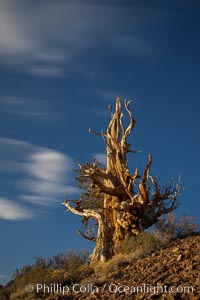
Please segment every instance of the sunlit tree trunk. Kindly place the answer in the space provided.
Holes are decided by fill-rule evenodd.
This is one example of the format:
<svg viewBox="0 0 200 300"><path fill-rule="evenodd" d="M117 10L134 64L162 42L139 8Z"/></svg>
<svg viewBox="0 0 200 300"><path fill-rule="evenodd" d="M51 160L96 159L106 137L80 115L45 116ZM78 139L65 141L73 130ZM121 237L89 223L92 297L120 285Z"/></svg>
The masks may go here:
<svg viewBox="0 0 200 300"><path fill-rule="evenodd" d="M106 168L102 168L95 162L83 166L79 164L81 174L90 181L93 187L97 189L103 196L103 204L101 208L93 209L85 209L81 198L79 201L79 205L75 207L71 205L69 200L65 199L64 205L73 213L91 218L96 219L98 224L98 230L96 238L92 238L83 233L81 235L90 240L95 240L96 245L91 256L91 262L105 261L112 257L117 251L119 245L127 237L132 235L135 236L155 223L160 215L173 211L177 206L177 198L179 193L180 187L179 183L175 185L171 182L167 188L162 189L158 183L156 177L151 177L149 173L152 161L152 158L150 154L143 174L139 175L139 171L137 167L135 172L131 174L128 167L127 152L137 153L130 149L130 145L127 141L127 138L133 130L135 123L134 117L129 108L130 101L125 100L124 105L129 118L129 124L126 128L122 122L123 114L121 107L121 101L117 97L116 102L115 113L110 106L111 119L108 125L106 133L97 133L90 129L91 132L101 136L106 143L106 153L107 159ZM78 201L74 199L74 204Z"/></svg>

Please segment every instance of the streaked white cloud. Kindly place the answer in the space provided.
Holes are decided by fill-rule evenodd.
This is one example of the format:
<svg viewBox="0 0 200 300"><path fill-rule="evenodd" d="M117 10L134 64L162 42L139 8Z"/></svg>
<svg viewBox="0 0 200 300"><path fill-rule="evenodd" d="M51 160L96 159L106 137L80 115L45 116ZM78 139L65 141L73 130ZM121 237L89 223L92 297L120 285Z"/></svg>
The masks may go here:
<svg viewBox="0 0 200 300"><path fill-rule="evenodd" d="M31 192L33 191L33 188L37 188L39 190L34 190L35 194L34 195L26 194L21 195L21 199L22 199L28 203L30 203L41 206L48 206L54 204L55 204L55 199L57 199L59 194L62 203L62 201L67 193L67 195L72 195L80 193L80 191L77 187L73 186L64 185L58 184L56 186L51 184L47 182L42 182L42 189L41 187L41 183L38 181L27 181L29 182L23 181L25 182L22 182L21 188L23 188Z"/></svg>
<svg viewBox="0 0 200 300"><path fill-rule="evenodd" d="M40 118L45 119L52 115L51 114L45 102L45 101L38 100L34 100L22 97L16 96L7 96L3 95L5 96L0 96L0 112L10 115L14 115L22 117L29 117Z"/></svg>
<svg viewBox="0 0 200 300"><path fill-rule="evenodd" d="M66 170L72 170L74 166L74 164L70 158L63 154L49 149L45 149L47 150L41 150L29 156L29 161L26 166L26 171L31 175L41 180L46 181L50 181L61 182L66 175Z"/></svg>
<svg viewBox="0 0 200 300"><path fill-rule="evenodd" d="M17 183L19 188L26 193L29 192L29 194L22 194L21 198L26 201L44 206L49 206L56 203L59 199L63 200L65 194L67 193L68 195L72 194L76 194L80 191L77 187L73 186L69 186L61 183L57 183L52 181L34 180L30 179L25 179L23 180L22 180Z"/></svg>
<svg viewBox="0 0 200 300"><path fill-rule="evenodd" d="M113 46L130 53L135 54L140 54L140 55L148 52L155 51L155 48L154 50L145 39L140 36L123 35L117 34L113 34L115 35L111 35L111 42Z"/></svg>
<svg viewBox="0 0 200 300"><path fill-rule="evenodd" d="M76 72L80 75L84 71L83 77L87 68L79 63L79 59L86 55L96 47L99 49L103 45L104 48L123 51L127 51L133 55L148 52L150 48L149 43L141 33L146 23L146 18L148 18L148 24L154 21L152 13L147 7L133 6L121 6L114 3L90 1L82 1L76 0L70 1L32 1L27 4L26 0L15 1L9 0L2 0L0 3L0 38L1 42L0 53L0 61L6 65L15 66L17 70L38 76L59 77L68 74ZM95 69L88 71L93 73L97 73Z"/></svg>
<svg viewBox="0 0 200 300"><path fill-rule="evenodd" d="M5 198L0 197L0 219L11 220L11 221L18 220L29 219L34 217L34 215L31 211L30 209L26 208L23 206L13 202Z"/></svg>
<svg viewBox="0 0 200 300"><path fill-rule="evenodd" d="M48 66L30 66L27 70L27 72L33 75L44 77L62 77L63 75L63 70L60 68L56 66L50 66L46 65Z"/></svg>
<svg viewBox="0 0 200 300"><path fill-rule="evenodd" d="M34 41L28 34L25 29L25 27L23 31L22 23L20 26L20 22L19 15L15 12L16 6L16 2L14 5L13 1L8 1L2 0L0 6L0 34L1 46L0 50L1 54L14 54L24 54L29 51L34 52L36 49L35 45L36 46Z"/></svg>
<svg viewBox="0 0 200 300"><path fill-rule="evenodd" d="M96 153L93 155L97 160L98 162L104 165L106 165L107 157L105 153Z"/></svg>
<svg viewBox="0 0 200 300"><path fill-rule="evenodd" d="M35 214L26 214L29 204L31 203L35 205L35 209L40 206L45 206L58 205L63 201L64 193L72 194L76 194L79 192L78 188L72 185L74 176L73 172L74 166L74 161L68 156L58 151L51 149L12 139L0 138L0 174L3 180L0 181L1 189L0 188L1 193L0 197L3 208L1 211L0 218L8 219L12 220L17 219L17 220L25 218L31 218ZM15 197L10 200L10 196L4 197L3 193L7 194L10 190L14 191ZM5 177L7 173L9 173L9 177ZM9 209L9 207L13 207L13 209Z"/></svg>

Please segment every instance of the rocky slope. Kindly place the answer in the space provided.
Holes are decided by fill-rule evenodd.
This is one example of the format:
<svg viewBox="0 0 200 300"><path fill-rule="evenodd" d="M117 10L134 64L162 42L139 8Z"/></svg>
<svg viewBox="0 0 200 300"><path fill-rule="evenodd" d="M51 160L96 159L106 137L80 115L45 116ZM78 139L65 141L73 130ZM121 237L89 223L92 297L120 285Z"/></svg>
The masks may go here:
<svg viewBox="0 0 200 300"><path fill-rule="evenodd" d="M195 300L200 299L200 233L197 233L192 236L176 240L172 242L165 248L158 248L148 255L145 251L144 240L142 245L141 252L144 257L139 259L135 251L129 256L122 254L114 257L106 263L99 264L92 268L88 265L84 264L77 268L75 272L71 272L67 269L48 270L40 274L41 269L33 269L34 273L29 272L19 276L13 280L5 287L0 289L0 300L55 300L88 299L159 299L168 300L177 299L191 299ZM37 291L37 283L43 283L41 290ZM151 244L147 243L149 250ZM145 242L148 236L146 235Z"/></svg>
<svg viewBox="0 0 200 300"><path fill-rule="evenodd" d="M74 291L64 297L57 298L59 299L164 299L200 299L200 233L183 239L179 239L171 243L167 248L158 250L147 257L142 259L133 260L129 262L124 261L119 264L118 272L113 277L103 281L91 279L88 279L89 284L82 284L74 286ZM76 292L79 290L83 292Z"/></svg>

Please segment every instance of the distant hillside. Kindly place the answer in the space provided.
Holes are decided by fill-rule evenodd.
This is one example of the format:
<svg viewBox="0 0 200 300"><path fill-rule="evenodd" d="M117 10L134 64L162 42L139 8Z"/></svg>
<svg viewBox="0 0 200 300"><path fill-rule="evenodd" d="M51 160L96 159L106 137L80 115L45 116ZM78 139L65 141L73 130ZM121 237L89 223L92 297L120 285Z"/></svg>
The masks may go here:
<svg viewBox="0 0 200 300"><path fill-rule="evenodd" d="M6 287L0 291L0 300L8 299L15 300L35 300L44 299L48 300L53 299L61 300L68 299L163 299L200 299L200 233L196 233L191 236L173 241L169 245L164 248L157 249L144 257L140 258L141 254L136 257L124 254L115 257L109 262L95 266L93 270L89 265L85 264L71 267L68 271L61 269L45 271L48 276L40 279L41 286L38 286L38 292L36 292L36 285L32 282L28 282L34 286L31 287L24 279L24 286L26 286L26 292L22 289L23 283L19 279L22 274ZM62 295L65 289L66 295ZM34 288L33 292L28 290Z"/></svg>

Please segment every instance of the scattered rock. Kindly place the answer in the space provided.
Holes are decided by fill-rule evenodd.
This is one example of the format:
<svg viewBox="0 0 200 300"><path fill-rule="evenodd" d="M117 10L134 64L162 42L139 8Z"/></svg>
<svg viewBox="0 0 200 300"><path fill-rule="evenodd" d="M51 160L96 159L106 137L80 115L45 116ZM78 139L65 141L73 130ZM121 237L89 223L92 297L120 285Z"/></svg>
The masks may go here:
<svg viewBox="0 0 200 300"><path fill-rule="evenodd" d="M114 278L109 278L109 282L106 282L106 286L102 294L102 289L105 285L99 285L99 293L95 295L84 294L80 295L78 299L134 299L138 300L147 299L176 300L174 299L195 300L199 299L200 293L200 234L197 235L174 241L166 248L156 252L145 258L135 260L135 259L130 262L126 262L120 266L118 274L115 274ZM108 290L111 285L113 289L112 292ZM66 299L72 299L67 297L66 297Z"/></svg>

